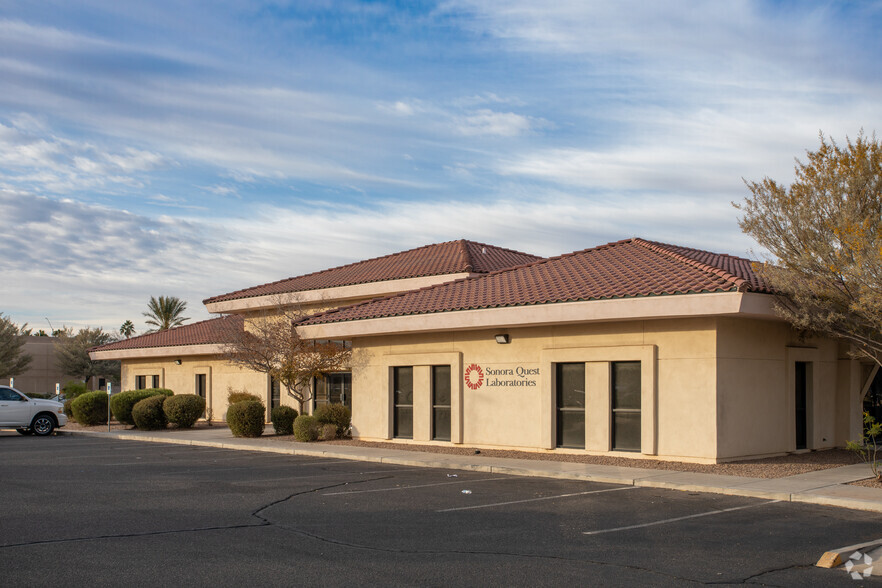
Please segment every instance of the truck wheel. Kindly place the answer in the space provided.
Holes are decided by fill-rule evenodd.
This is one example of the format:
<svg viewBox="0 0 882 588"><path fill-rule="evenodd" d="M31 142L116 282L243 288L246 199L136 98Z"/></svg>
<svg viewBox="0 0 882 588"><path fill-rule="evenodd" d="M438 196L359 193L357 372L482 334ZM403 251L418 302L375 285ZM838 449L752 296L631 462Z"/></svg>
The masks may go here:
<svg viewBox="0 0 882 588"><path fill-rule="evenodd" d="M51 416L44 414L40 414L35 417L30 428L37 436L45 436L49 435L54 431L55 425L55 421Z"/></svg>

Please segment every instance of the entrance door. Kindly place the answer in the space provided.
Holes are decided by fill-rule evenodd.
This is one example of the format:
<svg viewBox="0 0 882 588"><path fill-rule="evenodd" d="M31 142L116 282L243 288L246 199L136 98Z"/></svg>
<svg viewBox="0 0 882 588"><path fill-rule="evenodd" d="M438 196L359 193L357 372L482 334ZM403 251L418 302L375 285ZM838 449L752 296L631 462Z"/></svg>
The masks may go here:
<svg viewBox="0 0 882 588"><path fill-rule="evenodd" d="M873 380L868 389L863 401L863 411L869 413L876 422L882 422L882 369L877 370Z"/></svg>
<svg viewBox="0 0 882 588"><path fill-rule="evenodd" d="M795 416L796 450L807 449L808 425L809 379L811 374L810 362L795 362Z"/></svg>
<svg viewBox="0 0 882 588"><path fill-rule="evenodd" d="M558 363L556 367L556 393L557 407L556 430L558 447L585 449L585 419L586 415L585 402L585 363Z"/></svg>
<svg viewBox="0 0 882 588"><path fill-rule="evenodd" d="M342 404L351 409L351 372L336 372L324 374L320 378L316 378L315 383L314 407L329 403Z"/></svg>
<svg viewBox="0 0 882 588"><path fill-rule="evenodd" d="M281 405L281 391L280 382L274 378L271 377L270 384L270 396L269 411L271 415L273 409Z"/></svg>

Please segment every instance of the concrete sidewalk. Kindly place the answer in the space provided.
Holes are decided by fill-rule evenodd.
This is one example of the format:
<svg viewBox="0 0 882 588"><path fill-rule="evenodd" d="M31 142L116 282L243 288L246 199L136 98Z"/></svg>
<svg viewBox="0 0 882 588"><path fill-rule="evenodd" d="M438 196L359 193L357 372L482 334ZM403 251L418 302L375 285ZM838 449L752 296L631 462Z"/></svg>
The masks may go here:
<svg viewBox="0 0 882 588"><path fill-rule="evenodd" d="M818 504L870 511L882 512L882 489L846 485L850 482L870 477L870 470L866 464L850 465L781 478L767 479L700 473L537 460L488 457L480 455L454 455L391 449L273 440L272 428L268 427L267 436L262 438L235 438L226 426L207 429L171 430L156 432L133 430L117 430L109 432L59 430L61 434L199 446L384 463L411 466L487 472L513 475L580 480L689 491L695 491Z"/></svg>

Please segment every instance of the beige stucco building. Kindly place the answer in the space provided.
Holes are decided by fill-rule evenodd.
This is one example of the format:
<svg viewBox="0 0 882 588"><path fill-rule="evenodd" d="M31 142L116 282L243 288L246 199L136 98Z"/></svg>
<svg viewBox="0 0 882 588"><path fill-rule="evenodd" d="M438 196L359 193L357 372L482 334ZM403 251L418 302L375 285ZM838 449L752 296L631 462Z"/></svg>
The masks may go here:
<svg viewBox="0 0 882 588"><path fill-rule="evenodd" d="M774 296L744 259L637 239L628 240L548 259L465 241L435 245L206 299L208 309L224 317L95 349L92 357L122 359L124 389L157 385L205 395L216 419L225 414L227 389L246 389L264 397L268 406L293 402L264 375L235 368L220 359L224 331L283 299L311 310L298 329L308 339L345 341L353 347L351 369L315 382L316 402L343 402L352 408L354 437L369 440L393 440L403 443L454 444L711 462L841 446L860 436L862 403L878 371L849 358L845 347L830 339L803 339L773 313Z"/></svg>

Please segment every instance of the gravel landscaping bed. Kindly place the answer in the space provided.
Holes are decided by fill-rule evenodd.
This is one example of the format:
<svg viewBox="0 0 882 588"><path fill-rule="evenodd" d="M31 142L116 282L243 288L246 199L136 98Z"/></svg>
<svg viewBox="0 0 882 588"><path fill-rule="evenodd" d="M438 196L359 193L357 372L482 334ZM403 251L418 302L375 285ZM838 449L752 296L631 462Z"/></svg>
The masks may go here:
<svg viewBox="0 0 882 588"><path fill-rule="evenodd" d="M554 453L488 449L480 449L480 456L567 462L679 471L696 472L760 478L777 478L853 464L860 463L860 458L845 449L833 449L761 459L749 460L719 464L701 464L633 458ZM384 448L445 454L466 455L475 455L476 448L460 446L421 445L362 441L347 439L342 440L326 441L321 443Z"/></svg>
<svg viewBox="0 0 882 588"><path fill-rule="evenodd" d="M546 452L536 452L494 449L479 449L463 446L424 445L384 442L371 442L348 439L319 441L313 444L341 445L382 448L441 454L466 455L480 457L496 457L619 466L675 471L696 472L759 478L777 478L853 464L861 462L858 456L844 449L832 449L760 459L755 459L719 464L703 464L645 459ZM64 430L82 430L107 431L107 426L86 427L69 421ZM226 428L226 423L214 423L210 428L203 420L193 426L193 430ZM282 442L296 442L292 436L277 436L268 433L261 438ZM853 482L858 485L882 488L874 479ZM112 422L111 431L127 430L128 426ZM170 427L169 432L176 430Z"/></svg>

